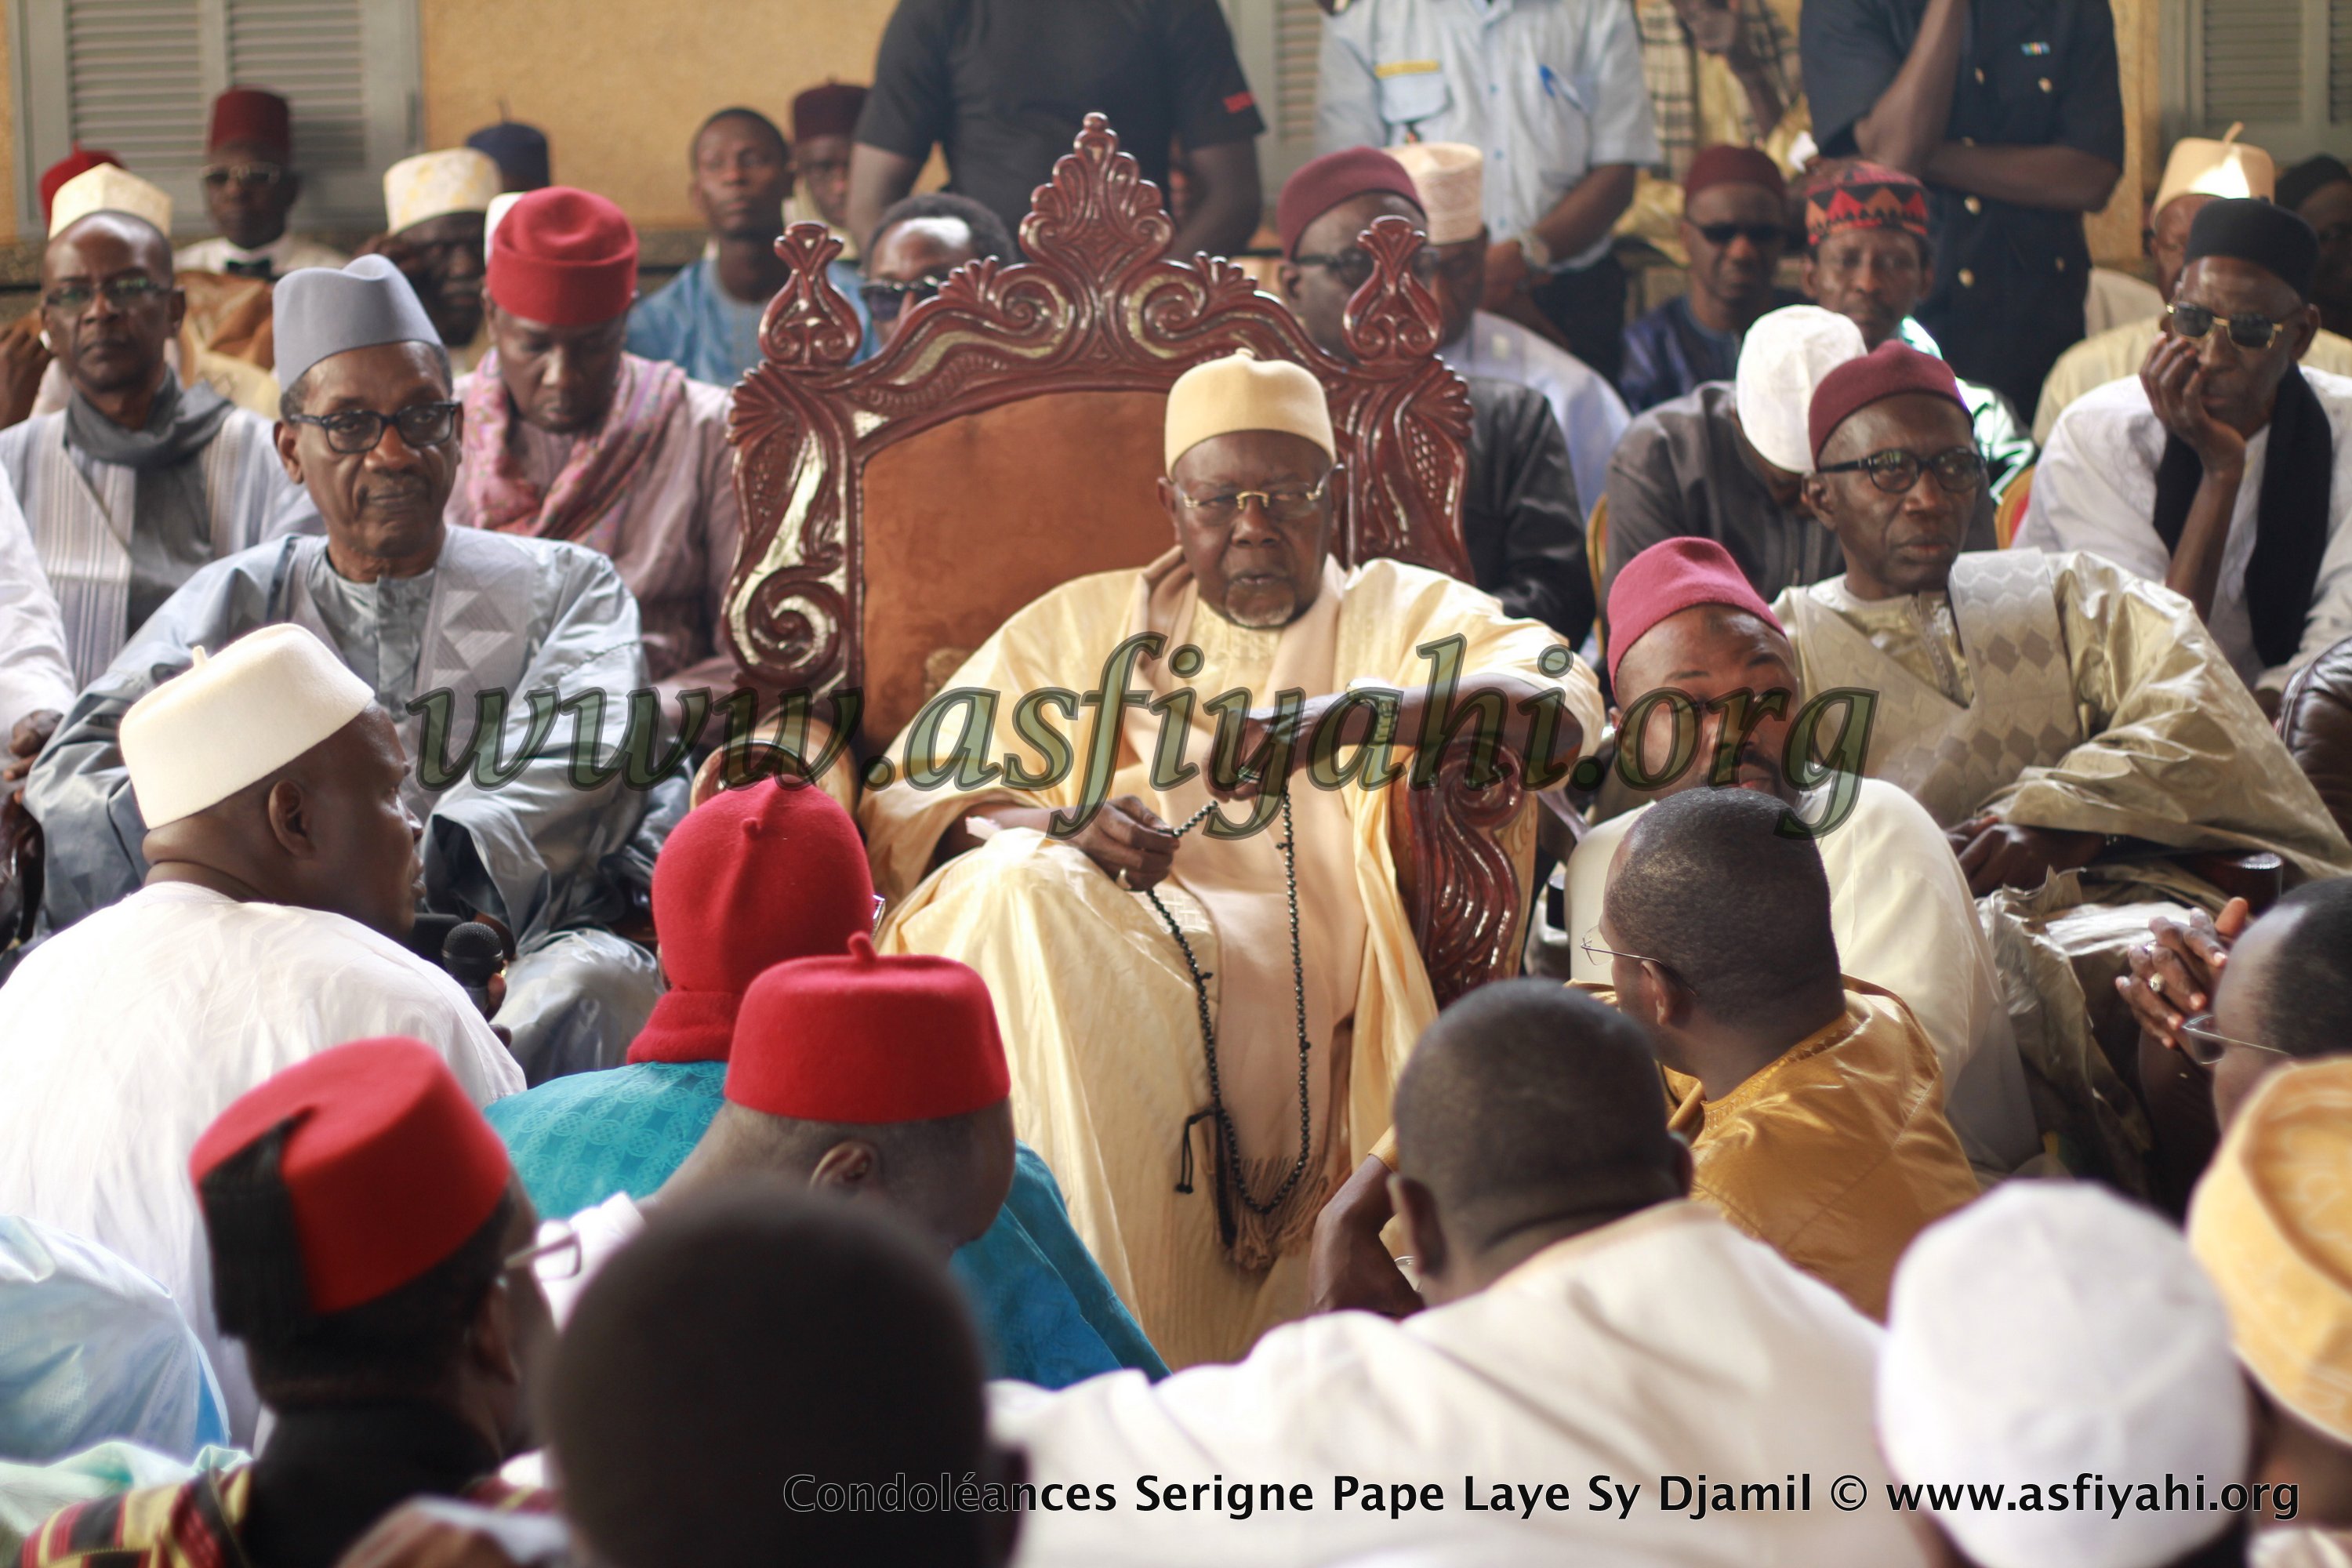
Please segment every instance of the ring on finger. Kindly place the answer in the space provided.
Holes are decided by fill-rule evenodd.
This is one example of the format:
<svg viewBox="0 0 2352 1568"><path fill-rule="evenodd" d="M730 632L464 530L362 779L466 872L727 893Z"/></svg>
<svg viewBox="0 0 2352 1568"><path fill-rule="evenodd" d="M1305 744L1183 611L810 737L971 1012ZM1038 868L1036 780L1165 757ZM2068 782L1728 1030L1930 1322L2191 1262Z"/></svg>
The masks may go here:
<svg viewBox="0 0 2352 1568"><path fill-rule="evenodd" d="M1135 890L1129 878L1128 868L1121 867L1116 874L1118 884L1122 889L1130 891Z"/></svg>

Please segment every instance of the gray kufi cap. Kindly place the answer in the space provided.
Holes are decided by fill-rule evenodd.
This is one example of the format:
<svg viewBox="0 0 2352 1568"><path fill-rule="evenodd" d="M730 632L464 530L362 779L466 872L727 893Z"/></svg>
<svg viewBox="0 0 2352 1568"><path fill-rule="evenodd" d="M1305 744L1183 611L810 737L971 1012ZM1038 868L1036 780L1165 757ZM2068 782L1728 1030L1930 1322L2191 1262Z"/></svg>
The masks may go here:
<svg viewBox="0 0 2352 1568"><path fill-rule="evenodd" d="M364 256L341 268L306 268L290 272L274 285L276 373L281 386L289 388L320 361L351 350L414 341L438 345L441 338L405 278L392 262L381 256Z"/></svg>

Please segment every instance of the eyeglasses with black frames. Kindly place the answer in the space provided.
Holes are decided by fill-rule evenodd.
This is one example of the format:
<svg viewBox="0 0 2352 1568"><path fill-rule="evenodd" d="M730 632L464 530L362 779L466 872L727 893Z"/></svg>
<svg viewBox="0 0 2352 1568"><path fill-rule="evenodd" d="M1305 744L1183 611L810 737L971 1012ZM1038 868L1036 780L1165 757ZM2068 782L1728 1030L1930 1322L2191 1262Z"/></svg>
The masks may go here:
<svg viewBox="0 0 2352 1568"><path fill-rule="evenodd" d="M442 446L451 438L459 405L452 400L414 405L389 416L371 410L351 410L326 416L295 415L287 423L317 426L324 432L331 449L348 456L362 455L377 448L387 427L397 425L404 443L415 449Z"/></svg>
<svg viewBox="0 0 2352 1568"><path fill-rule="evenodd" d="M1954 447L1925 458L1900 447L1883 450L1849 462L1822 466L1818 472L1824 474L1855 471L1866 473L1876 489L1889 494L1907 494L1917 483L1923 472L1932 473L1939 488L1948 494L1961 495L1972 493L1987 482L1987 469L1981 454L1972 446Z"/></svg>
<svg viewBox="0 0 2352 1568"><path fill-rule="evenodd" d="M1372 278L1375 270L1374 258L1360 247L1351 247L1335 253L1303 253L1293 258L1295 264L1327 268L1351 292L1360 288ZM1412 275L1426 287L1440 274L1440 255L1434 247L1424 245L1414 252L1411 264Z"/></svg>

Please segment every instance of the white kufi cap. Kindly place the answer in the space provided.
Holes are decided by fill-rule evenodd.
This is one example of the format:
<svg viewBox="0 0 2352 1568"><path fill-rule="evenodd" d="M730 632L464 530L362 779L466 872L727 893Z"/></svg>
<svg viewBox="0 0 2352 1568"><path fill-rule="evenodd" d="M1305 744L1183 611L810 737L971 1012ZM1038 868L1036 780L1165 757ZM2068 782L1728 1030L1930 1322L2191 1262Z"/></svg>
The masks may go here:
<svg viewBox="0 0 2352 1568"><path fill-rule="evenodd" d="M1901 1261L1894 1281L1876 1393L1880 1444L1896 1479L1913 1484L2003 1485L2013 1502L2026 1484L2069 1489L2064 1510L1957 1506L1932 1510L1940 1525L1979 1568L2158 1568L2219 1535L2234 1517L2217 1509L2163 1506L2168 1476L2193 1489L2200 1476L2209 1500L2248 1475L2251 1415L2222 1300L2176 1229L2151 1213L2091 1184L2015 1179L1919 1235ZM2070 1491L2082 1473L2134 1491L2119 1516L2106 1497L2082 1507ZM2137 1488L2150 1481L2159 1489L2155 1509L2138 1508Z"/></svg>
<svg viewBox="0 0 2352 1568"><path fill-rule="evenodd" d="M1860 329L1844 316L1814 305L1793 305L1767 313L1751 324L1742 342L1736 374L1736 407L1746 438L1767 461L1786 471L1801 475L1813 468L1809 416L1815 388L1829 371L1867 352Z"/></svg>
<svg viewBox="0 0 2352 1568"><path fill-rule="evenodd" d="M108 164L89 169L59 185L52 203L48 234L52 238L83 217L99 211L120 211L142 219L168 237L172 227L173 209L171 197L163 189L119 166Z"/></svg>
<svg viewBox="0 0 2352 1568"><path fill-rule="evenodd" d="M1483 155L1477 147L1459 142L1415 143L1384 149L1407 170L1418 192L1426 219L1429 244L1444 247L1476 238L1483 228Z"/></svg>
<svg viewBox="0 0 2352 1568"><path fill-rule="evenodd" d="M120 723L119 740L142 816L151 830L205 809L271 774L341 730L372 705L373 693L318 637L301 626L281 623L256 629L209 658L199 647L192 667L132 703Z"/></svg>

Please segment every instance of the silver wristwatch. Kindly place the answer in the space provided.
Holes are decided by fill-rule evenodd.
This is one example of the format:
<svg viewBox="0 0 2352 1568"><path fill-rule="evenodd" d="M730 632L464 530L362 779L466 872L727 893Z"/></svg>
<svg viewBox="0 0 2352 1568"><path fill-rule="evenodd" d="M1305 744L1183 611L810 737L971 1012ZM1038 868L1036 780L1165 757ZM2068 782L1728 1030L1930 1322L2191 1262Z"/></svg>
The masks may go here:
<svg viewBox="0 0 2352 1568"><path fill-rule="evenodd" d="M1529 269L1538 272L1548 271L1553 263L1553 255L1548 244L1535 231L1528 230L1516 237L1516 242Z"/></svg>

